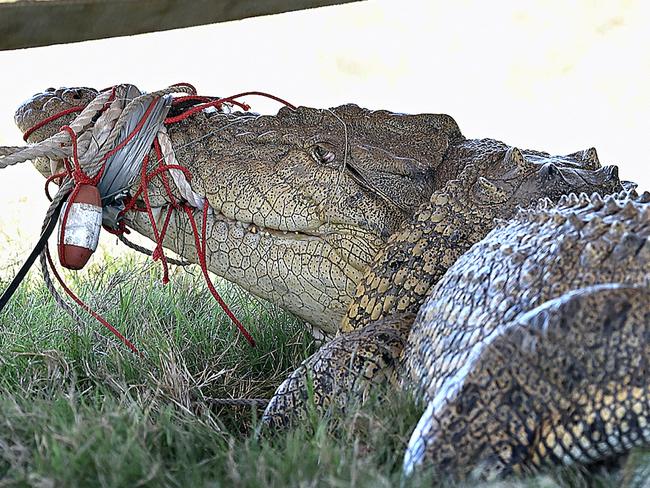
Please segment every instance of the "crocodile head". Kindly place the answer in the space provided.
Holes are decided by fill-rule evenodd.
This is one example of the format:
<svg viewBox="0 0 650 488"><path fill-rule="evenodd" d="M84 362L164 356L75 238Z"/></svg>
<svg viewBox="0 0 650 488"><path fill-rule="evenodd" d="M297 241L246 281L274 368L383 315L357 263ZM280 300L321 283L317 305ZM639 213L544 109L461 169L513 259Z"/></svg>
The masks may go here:
<svg viewBox="0 0 650 488"><path fill-rule="evenodd" d="M90 88L49 88L44 92L35 95L22 104L17 110L14 117L15 123L23 133L31 132L26 140L30 143L36 143L48 138L58 132L62 126L69 124L78 114L78 112L72 112L57 118L48 123L36 128L37 124L40 124L47 118L71 109L84 107L97 96L98 91ZM52 169L49 158L38 158L32 161L39 172L46 176L50 176Z"/></svg>
<svg viewBox="0 0 650 488"><path fill-rule="evenodd" d="M451 141L463 138L456 123L447 115L405 115L382 111L369 111L353 105L323 110L301 107L295 110L283 107L275 117L240 113L226 114L201 112L167 128L177 160L191 171L191 190L208 199L211 209L207 224L208 267L215 273L261 297L271 300L327 332L333 332L343 316L365 267L385 242L444 181L436 181L436 169L441 163ZM18 108L16 124L24 131L53 114L90 101L98 92L85 88L46 90ZM197 260L196 251L187 216L176 211L171 219L164 245L191 260ZM149 187L150 202L163 217L170 202L161 180L157 177ZM31 134L29 142L37 142L51 135L77 114L72 114L54 121ZM145 215L137 214L129 217L128 226L152 238L152 228ZM37 162L37 168L46 175L50 174L50 162Z"/></svg>

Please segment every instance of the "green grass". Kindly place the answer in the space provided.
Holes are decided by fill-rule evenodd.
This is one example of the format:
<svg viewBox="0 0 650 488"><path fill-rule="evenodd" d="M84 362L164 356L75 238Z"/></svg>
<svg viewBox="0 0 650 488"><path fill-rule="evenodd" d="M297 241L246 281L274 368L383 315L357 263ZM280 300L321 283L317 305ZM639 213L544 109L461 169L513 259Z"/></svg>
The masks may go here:
<svg viewBox="0 0 650 488"><path fill-rule="evenodd" d="M90 318L80 328L55 305L36 274L23 284L0 319L0 485L40 486L432 486L433 478L429 471L407 480L401 478L402 453L421 411L405 396L391 392L387 401L375 400L334 419L313 419L291 430L256 437L260 411L250 407L221 407L210 399L247 397L268 398L290 371L316 349L304 325L293 317L230 286L221 287L226 301L258 341L257 348L250 348L208 294L197 270L177 270L167 286L160 284L160 269L143 261L125 258L113 263L92 266L81 274L66 274L67 284L145 352L145 360L131 353ZM526 486L554 486L557 480L590 487L594 481L608 487L607 479L588 478L574 472L526 481Z"/></svg>

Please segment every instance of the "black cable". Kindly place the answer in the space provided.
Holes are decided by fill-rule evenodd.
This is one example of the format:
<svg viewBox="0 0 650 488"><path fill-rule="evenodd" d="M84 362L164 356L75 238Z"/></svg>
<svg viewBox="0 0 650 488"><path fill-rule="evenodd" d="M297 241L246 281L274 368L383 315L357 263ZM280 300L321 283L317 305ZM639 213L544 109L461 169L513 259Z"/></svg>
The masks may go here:
<svg viewBox="0 0 650 488"><path fill-rule="evenodd" d="M61 199L54 211L47 226L44 230L34 248L23 265L7 288L5 290L0 298L0 313L23 280L36 259L42 252L57 223L60 212L63 205L67 201L67 197Z"/></svg>

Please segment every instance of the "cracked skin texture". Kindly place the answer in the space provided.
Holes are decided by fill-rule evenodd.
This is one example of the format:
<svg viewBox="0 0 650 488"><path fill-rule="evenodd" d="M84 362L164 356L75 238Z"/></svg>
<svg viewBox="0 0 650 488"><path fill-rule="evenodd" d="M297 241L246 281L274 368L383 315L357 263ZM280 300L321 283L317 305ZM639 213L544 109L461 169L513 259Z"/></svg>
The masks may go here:
<svg viewBox="0 0 650 488"><path fill-rule="evenodd" d="M265 413L266 421L277 425L286 424L292 415L299 415L305 410L307 371L322 371L321 375L312 374L310 380L314 382L314 400L318 409L326 410L333 404L343 407L347 403L344 392L362 391L357 397L364 398L371 387L365 384L375 373L378 379L392 376L412 321L431 289L453 263L493 228L495 218L507 218L514 215L518 206L529 206L541 198L557 199L566 194L577 191L610 193L621 189L615 167L601 168L590 152L561 157L530 151L520 151L497 141L487 140L466 140L454 148L454 159L466 161L466 166L459 176L434 193L427 204L422 205L414 217L389 239L388 243L375 257L360 283L341 328L342 334L310 358L280 386ZM399 326L387 343L379 340L377 330L386 330L387 324L384 318ZM341 367L347 363L354 364L358 374L349 374L351 366Z"/></svg>
<svg viewBox="0 0 650 488"><path fill-rule="evenodd" d="M434 285L463 253L488 233L496 217L511 218L517 205L528 205L544 195L555 199L564 193L597 190L607 194L621 188L616 173L610 168L600 168L594 149L562 157L531 151L521 151L494 140L465 140L450 117L433 115L406 116L345 106L329 111L302 108L295 112L284 110L275 118L245 115L215 116L200 115L170 130L180 161L198 176L191 182L196 192L207 195L213 210L208 226L211 269L223 276L229 267L246 288L292 309L291 290L311 290L312 310L299 301L298 314L331 332L342 317L342 334L306 362L283 384L265 414L266 421L280 423L304 408L305 376L310 375L314 382L317 407L325 408L334 403L345 404L351 396L365 396L375 381L396 381L395 365L406 347L419 338L410 331L414 316ZM427 446L439 439L426 422L409 451L408 470L426 458L444 468L444 462L435 460ZM195 253L185 222L175 215L166 245L193 260ZM16 118L23 128L42 115L42 99L34 99L32 113L23 107ZM51 92L48 104L61 107L70 91ZM166 204L161 184L152 189L154 203L162 208ZM151 230L136 218L129 223L146 235ZM252 260L265 265L248 276L245 271ZM240 251L247 241L262 253ZM297 246L305 252L291 254ZM318 287L321 280L332 286ZM408 384L409 375L399 374ZM278 184L284 191L273 193ZM465 474L451 468L451 474ZM335 302L334 313L327 307Z"/></svg>
<svg viewBox="0 0 650 488"><path fill-rule="evenodd" d="M317 409L345 408L353 398L363 399L375 384L388 381L410 389L428 405L411 438L405 458L405 470L409 473L423 464L434 465L441 474L461 478L471 476L488 477L530 473L551 464L591 463L629 452L632 447L650 444L649 411L650 309L650 193L623 193L603 199L597 195L562 198L557 207L544 199L535 210L520 210L510 221L504 221L454 263L430 293L411 328L412 316L396 314L334 339L308 360L280 387L264 415L267 422L280 426L304 411L306 385L313 383L313 401Z"/></svg>

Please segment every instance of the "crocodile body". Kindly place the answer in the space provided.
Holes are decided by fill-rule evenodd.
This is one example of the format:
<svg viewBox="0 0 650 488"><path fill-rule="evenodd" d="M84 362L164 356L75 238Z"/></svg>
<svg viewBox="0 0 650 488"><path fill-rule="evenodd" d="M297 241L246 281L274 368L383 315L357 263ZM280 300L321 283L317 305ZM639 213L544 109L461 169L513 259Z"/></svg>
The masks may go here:
<svg viewBox="0 0 650 488"><path fill-rule="evenodd" d="M519 212L513 219L500 225L462 256L433 288L409 334L401 359L400 379L429 404L412 437L405 464L409 470L425 459L454 474L464 474L473 467L491 473L526 472L554 462L594 462L650 441L650 341L650 193L637 197L630 195L563 199L560 205Z"/></svg>
<svg viewBox="0 0 650 488"><path fill-rule="evenodd" d="M447 275L462 264L476 242L496 241L495 218L521 220L517 207L529 207L545 197L540 216L553 213L551 201L574 192L609 194L622 190L615 167L602 168L593 149L565 156L516 149L494 140L466 140L451 117L444 115L402 115L348 105L329 110L283 108L276 117L241 114L208 114L201 112L168 129L179 161L192 172L192 189L207 198L212 209L206 224L208 263L210 270L296 313L327 333L340 332L281 385L265 413L265 422L279 426L305 411L310 381L317 410L325 411L332 405L345 407L353 397L364 398L376 383L388 381L415 389L430 403L409 447L406 466L409 471L427 458L456 476L466 474L443 455L432 452L433 446L454 447L457 441L440 435L441 428L432 420L442 415L457 421L446 409L457 397L439 402L431 418L431 407L444 384L478 381L484 363L463 360L467 350L492 350L487 339L507 334L505 326L523 316L503 316L484 327L497 332L484 337L481 326L467 332L452 316L443 326L422 317L451 305L432 305L441 286L469 312L486 304L472 302L473 293L491 284L478 282L464 290L447 283ZM92 90L49 90L20 108L15 119L23 130L37 121L72 104L71 93L91 99ZM542 275L554 293L530 292L530 303L518 304L504 267L505 282L496 280L500 294L491 305L524 312L572 289L573 283L564 283L562 275ZM500 466L475 450L496 445L498 438L478 436L468 427L459 433L467 447L457 458L485 464L495 472L521 471L512 460ZM186 216L173 214L164 245L194 262L198 258ZM559 259L566 250L553 241L552 253L525 246L534 240L522 222L519 242L512 241L513 257L527 252L542 259ZM646 302L637 298L640 271L627 281L613 279L617 286L634 288L621 291L621 297L643 316ZM152 205L162 215L169 204L163 185L155 180L150 190ZM632 203L638 209L637 241L647 238L647 201ZM141 214L130 215L127 225L151 237L151 226ZM449 330L465 345L439 342L437 332ZM622 217L624 212L611 212L619 231L633 225ZM32 133L31 141L43 139L62 123ZM599 284L605 275L596 274L575 286ZM496 391L491 406L509 405ZM571 310L589 310L580 296ZM441 369L450 375L438 379ZM603 450L603 457L618 451ZM47 166L36 164L47 175Z"/></svg>
<svg viewBox="0 0 650 488"><path fill-rule="evenodd" d="M342 326L340 335L304 363L280 386L265 413L266 422L281 425L287 423L291 416L305 411L307 380L315 382L313 401L320 410L328 409L336 398L335 406L344 407L348 402L347 394L363 398L371 387L366 380L373 382L393 377L413 320L433 288L455 261L490 232L497 218L506 219L513 216L519 206L533 205L542 198L549 202L573 191L603 192L608 193L621 188L614 168L596 168L593 159L582 153L566 159L512 148L490 140L484 141L467 141L464 145L474 149L474 154L490 156L472 159L460 175L432 195L429 202L421 207L412 220L390 238L386 246L377 254L359 285ZM485 147L493 149L501 145L500 151L487 152Z"/></svg>

